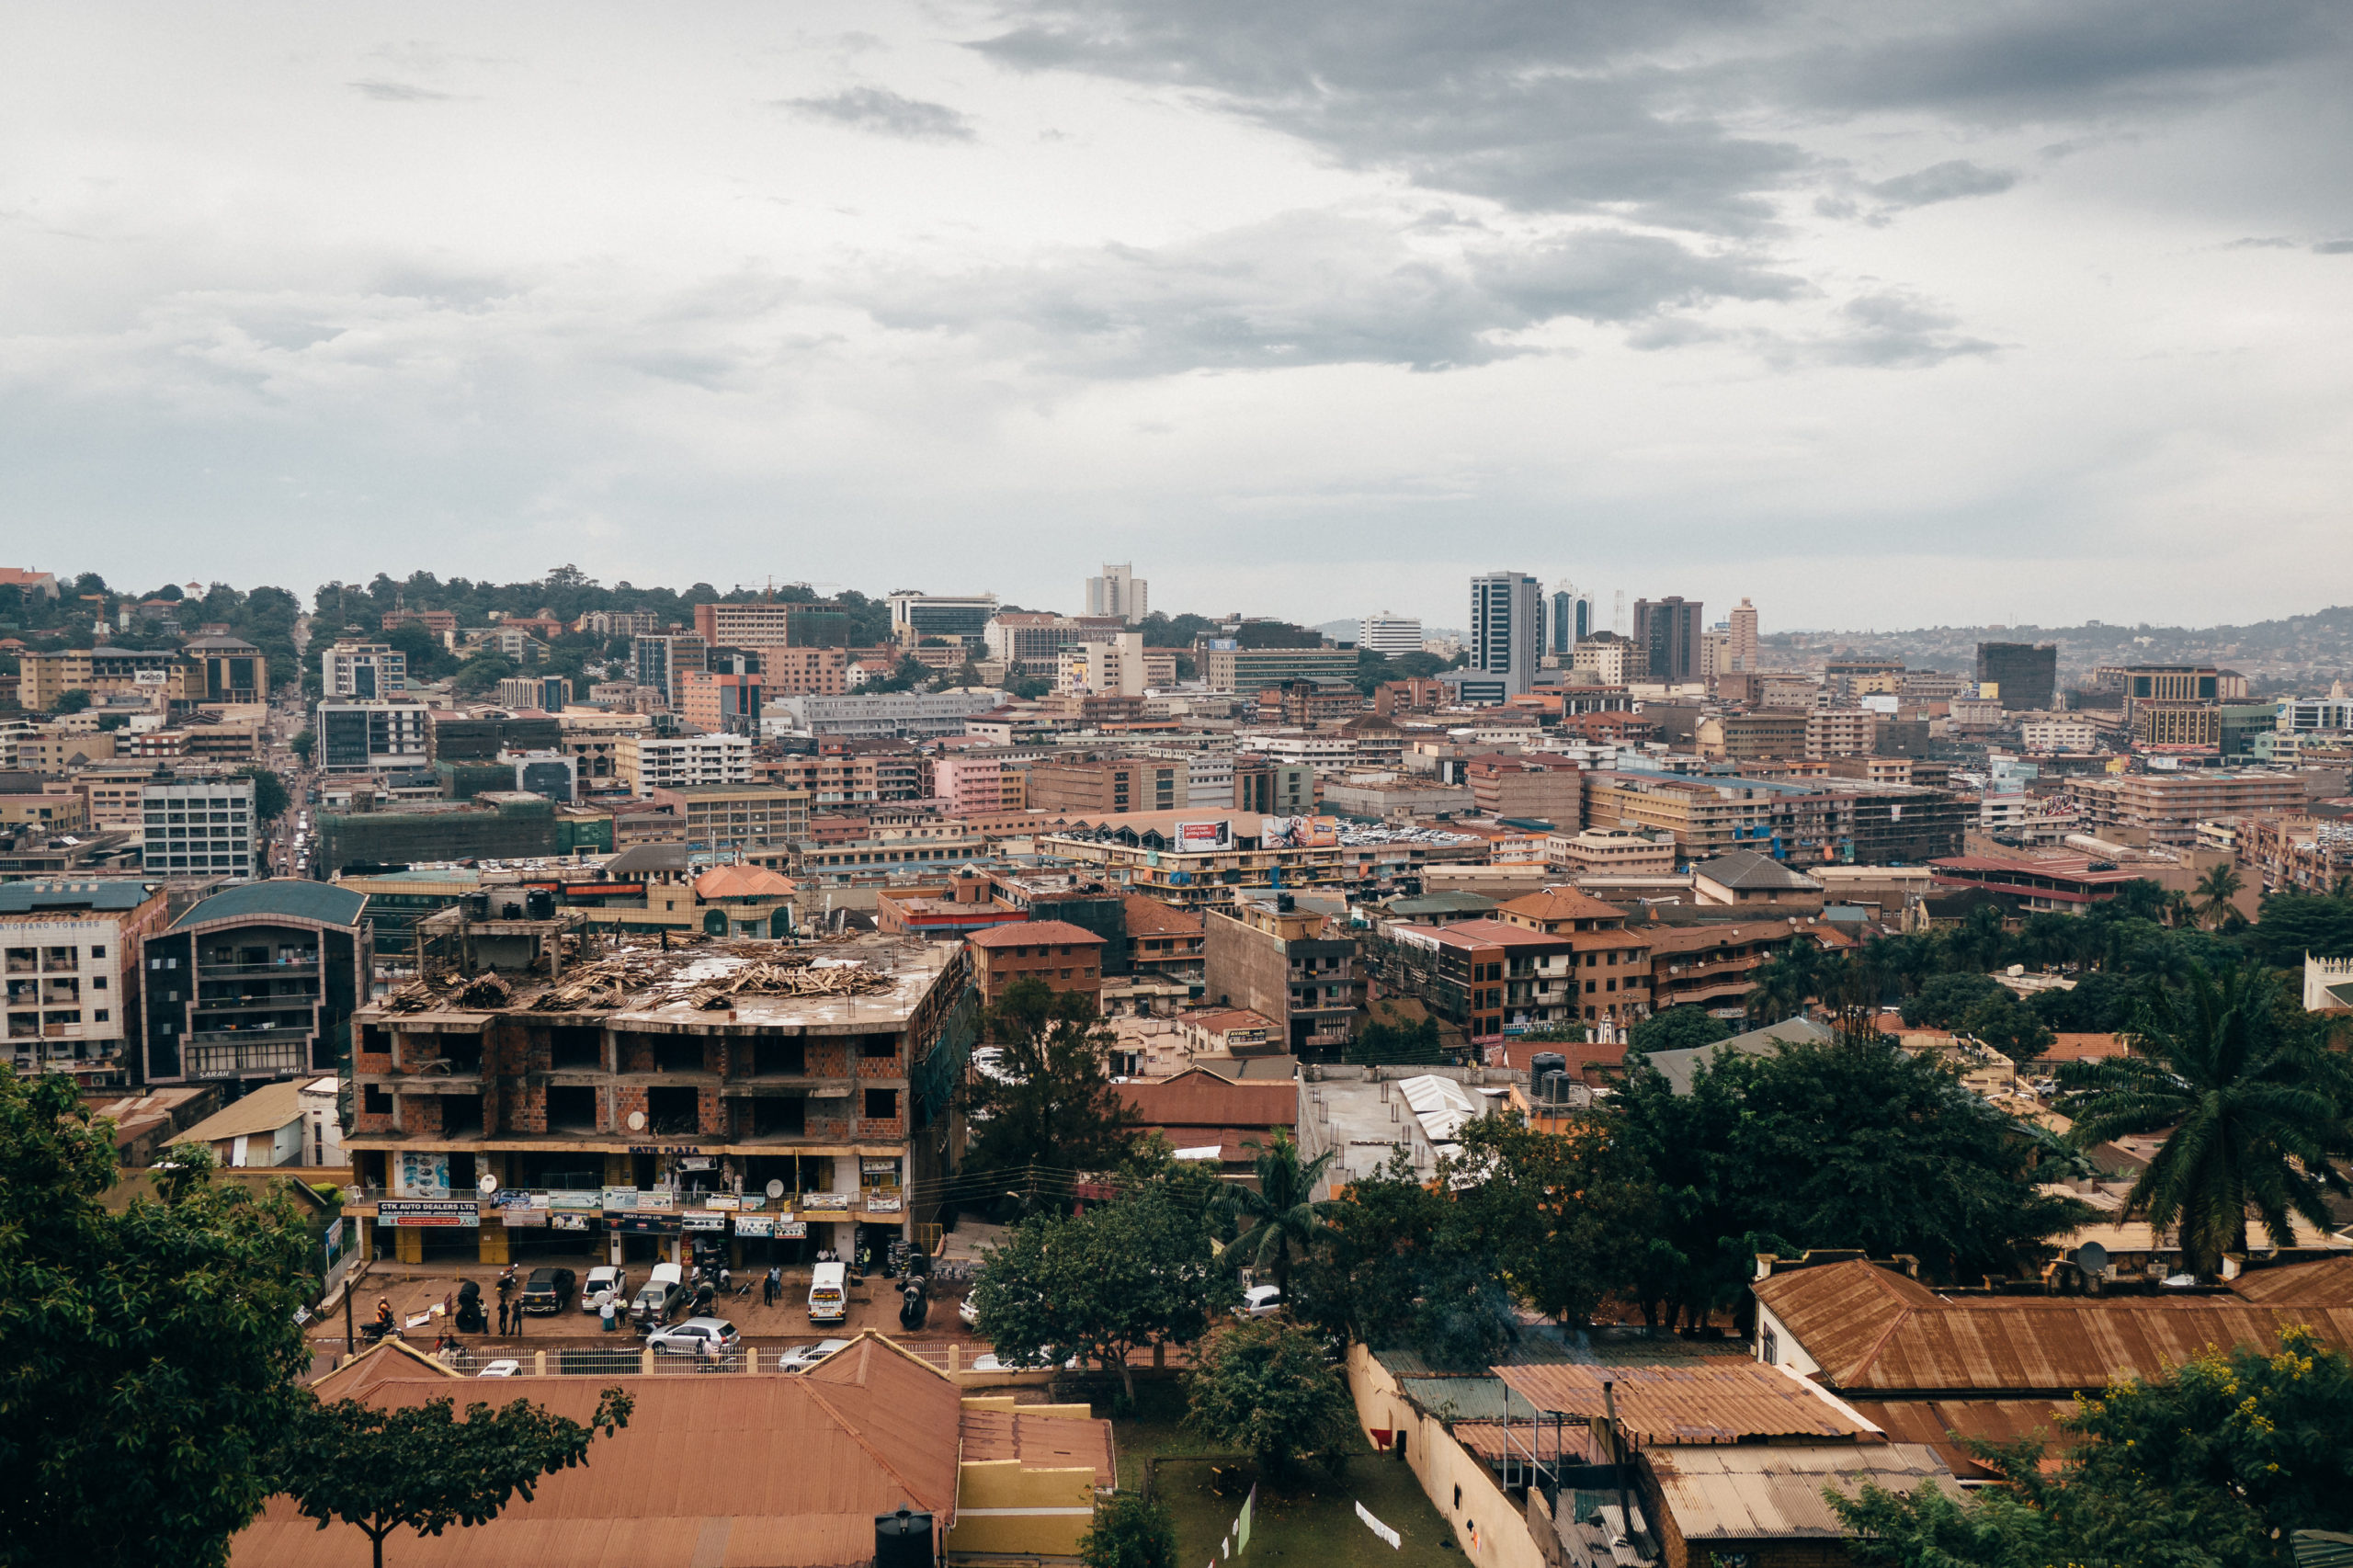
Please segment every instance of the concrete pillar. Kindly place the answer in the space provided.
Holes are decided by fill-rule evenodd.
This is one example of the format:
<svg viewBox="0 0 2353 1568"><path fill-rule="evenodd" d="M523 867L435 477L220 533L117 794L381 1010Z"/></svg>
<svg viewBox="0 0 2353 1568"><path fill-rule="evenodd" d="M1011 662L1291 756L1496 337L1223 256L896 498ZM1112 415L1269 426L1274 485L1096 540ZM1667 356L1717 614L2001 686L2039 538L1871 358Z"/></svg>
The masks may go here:
<svg viewBox="0 0 2353 1568"><path fill-rule="evenodd" d="M654 1353L651 1348L641 1349L641 1374L652 1377L655 1372Z"/></svg>
<svg viewBox="0 0 2353 1568"><path fill-rule="evenodd" d="M745 1362L744 1369L746 1373L756 1373L758 1369L758 1350L755 1347L745 1346Z"/></svg>
<svg viewBox="0 0 2353 1568"><path fill-rule="evenodd" d="M533 1376L545 1377L547 1373L547 1352L543 1350L533 1351Z"/></svg>

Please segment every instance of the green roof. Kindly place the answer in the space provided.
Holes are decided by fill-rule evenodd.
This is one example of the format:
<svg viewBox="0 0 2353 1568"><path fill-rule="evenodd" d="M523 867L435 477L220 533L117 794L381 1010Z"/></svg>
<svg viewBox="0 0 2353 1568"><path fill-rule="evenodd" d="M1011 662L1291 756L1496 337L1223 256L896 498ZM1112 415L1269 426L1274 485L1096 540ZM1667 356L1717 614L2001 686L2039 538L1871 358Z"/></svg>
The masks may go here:
<svg viewBox="0 0 2353 1568"><path fill-rule="evenodd" d="M173 925L175 930L210 921L228 919L281 917L349 926L357 926L367 903L366 896L331 884L301 879L278 878L233 885L196 903Z"/></svg>
<svg viewBox="0 0 2353 1568"><path fill-rule="evenodd" d="M0 914L17 914L51 911L69 913L78 910L118 911L135 909L153 893L155 884L134 880L91 880L66 881L23 881L0 884Z"/></svg>

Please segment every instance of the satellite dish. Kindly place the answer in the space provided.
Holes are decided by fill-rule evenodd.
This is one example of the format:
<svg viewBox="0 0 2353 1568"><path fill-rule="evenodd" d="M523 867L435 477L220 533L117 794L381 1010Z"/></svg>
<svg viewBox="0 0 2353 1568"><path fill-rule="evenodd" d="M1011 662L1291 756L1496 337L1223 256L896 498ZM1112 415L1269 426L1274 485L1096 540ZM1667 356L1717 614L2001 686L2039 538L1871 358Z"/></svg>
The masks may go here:
<svg viewBox="0 0 2353 1568"><path fill-rule="evenodd" d="M772 1178L766 1185L766 1196L771 1199L781 1199L785 1191L785 1187L781 1180Z"/></svg>
<svg viewBox="0 0 2353 1568"><path fill-rule="evenodd" d="M644 1111L631 1111L626 1120L631 1131L642 1131L646 1124L647 1119Z"/></svg>
<svg viewBox="0 0 2353 1568"><path fill-rule="evenodd" d="M2086 1242L2077 1248L2074 1256L2075 1264L2087 1277L2102 1276L2109 1266L2109 1256L2106 1248L2098 1242Z"/></svg>
<svg viewBox="0 0 2353 1568"><path fill-rule="evenodd" d="M485 1173L479 1179L477 1185L479 1190L484 1198L494 1195L498 1189L500 1185L497 1177L492 1174Z"/></svg>

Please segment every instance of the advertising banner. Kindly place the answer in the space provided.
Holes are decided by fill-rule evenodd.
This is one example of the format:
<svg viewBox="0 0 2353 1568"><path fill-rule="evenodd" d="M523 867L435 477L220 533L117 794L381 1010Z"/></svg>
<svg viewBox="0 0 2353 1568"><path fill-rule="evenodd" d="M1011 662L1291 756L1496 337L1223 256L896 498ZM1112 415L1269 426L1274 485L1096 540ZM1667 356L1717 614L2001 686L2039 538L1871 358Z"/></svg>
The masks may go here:
<svg viewBox="0 0 2353 1568"><path fill-rule="evenodd" d="M507 1228L546 1228L550 1226L552 1210L525 1207L507 1207L500 1210L501 1223Z"/></svg>
<svg viewBox="0 0 2353 1568"><path fill-rule="evenodd" d="M824 1210L846 1211L851 1207L851 1196L845 1193L810 1192L802 1194L801 1207L807 1210Z"/></svg>
<svg viewBox="0 0 2353 1568"><path fill-rule="evenodd" d="M480 1214L473 1200L387 1200L378 1203L378 1222L403 1228L480 1228Z"/></svg>
<svg viewBox="0 0 2353 1568"><path fill-rule="evenodd" d="M873 1214L895 1214L903 1211L904 1200L898 1195L869 1194L865 1206L867 1212Z"/></svg>
<svg viewBox="0 0 2353 1568"><path fill-rule="evenodd" d="M676 1215L620 1213L608 1216L608 1226L614 1232L626 1234L674 1234L679 1232L679 1221Z"/></svg>
<svg viewBox="0 0 2353 1568"><path fill-rule="evenodd" d="M779 1239L804 1239L807 1234L807 1222L794 1220L779 1220L776 1223L774 1233Z"/></svg>
<svg viewBox="0 0 2353 1568"><path fill-rule="evenodd" d="M559 1210L595 1210L603 1207L601 1192L595 1190L557 1190L547 1194L550 1208Z"/></svg>
<svg viewBox="0 0 2353 1568"><path fill-rule="evenodd" d="M733 1233L740 1238L762 1238L771 1236L774 1233L775 1221L771 1215L746 1215L739 1213L733 1218Z"/></svg>
<svg viewBox="0 0 2353 1568"><path fill-rule="evenodd" d="M727 1228L727 1215L710 1210L686 1210L678 1216L681 1230L687 1232L724 1232Z"/></svg>
<svg viewBox="0 0 2353 1568"><path fill-rule="evenodd" d="M634 1211L638 1206L638 1191L632 1187L606 1187L601 1191L601 1207L608 1211Z"/></svg>
<svg viewBox="0 0 2353 1568"><path fill-rule="evenodd" d="M434 1153L419 1151L403 1151L396 1154L392 1170L393 1190L397 1197L407 1199L446 1199L449 1197L448 1157L446 1153Z"/></svg>
<svg viewBox="0 0 2353 1568"><path fill-rule="evenodd" d="M585 1232L590 1230L592 1221L589 1214L574 1211L551 1211L550 1225L551 1229L576 1232Z"/></svg>
<svg viewBox="0 0 2353 1568"><path fill-rule="evenodd" d="M1205 852L1227 849L1233 846L1229 822L1222 820L1210 822L1180 822L1174 824L1172 847L1178 852Z"/></svg>

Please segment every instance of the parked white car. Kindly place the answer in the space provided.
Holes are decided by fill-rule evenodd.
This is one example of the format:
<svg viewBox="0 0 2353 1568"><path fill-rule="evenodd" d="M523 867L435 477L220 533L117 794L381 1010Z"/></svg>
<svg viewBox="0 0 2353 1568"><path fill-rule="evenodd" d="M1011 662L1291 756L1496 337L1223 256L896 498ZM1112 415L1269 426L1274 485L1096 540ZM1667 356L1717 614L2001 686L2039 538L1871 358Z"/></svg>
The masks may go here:
<svg viewBox="0 0 2353 1568"><path fill-rule="evenodd" d="M976 1372L1011 1372L1043 1369L1046 1363L1031 1361L1018 1363L1003 1358L993 1351L977 1357L972 1363L970 1369ZM1079 1370L1082 1366L1082 1358L1074 1357L1062 1364L1062 1370Z"/></svg>
<svg viewBox="0 0 2353 1568"><path fill-rule="evenodd" d="M582 1312L593 1315L599 1312L606 1292L609 1291L617 1308L626 1306L628 1298L627 1277L624 1268L608 1265L590 1268L581 1288L580 1307Z"/></svg>
<svg viewBox="0 0 2353 1568"><path fill-rule="evenodd" d="M1252 1318L1266 1317L1279 1312L1283 1305L1280 1287L1269 1284L1252 1287L1245 1292L1242 1304L1235 1309L1237 1315Z"/></svg>
<svg viewBox="0 0 2353 1568"><path fill-rule="evenodd" d="M520 1372L520 1360L510 1358L500 1358L488 1363L478 1372L477 1377L487 1378L496 1377L501 1378L519 1376Z"/></svg>
<svg viewBox="0 0 2353 1568"><path fill-rule="evenodd" d="M960 1321L967 1326L978 1326L978 1312L972 1297L968 1295L959 1301L957 1314Z"/></svg>
<svg viewBox="0 0 2353 1568"><path fill-rule="evenodd" d="M828 1338L813 1344L789 1348L779 1356L777 1370L786 1372L805 1371L850 1345L850 1339Z"/></svg>

